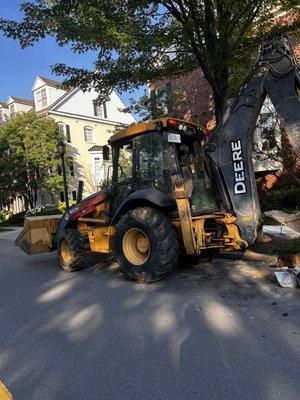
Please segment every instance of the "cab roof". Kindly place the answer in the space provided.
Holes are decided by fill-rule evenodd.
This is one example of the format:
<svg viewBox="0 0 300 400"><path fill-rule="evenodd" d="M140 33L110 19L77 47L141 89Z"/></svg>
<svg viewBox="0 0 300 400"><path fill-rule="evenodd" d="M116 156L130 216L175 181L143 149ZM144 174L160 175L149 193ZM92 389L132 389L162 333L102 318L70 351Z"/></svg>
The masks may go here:
<svg viewBox="0 0 300 400"><path fill-rule="evenodd" d="M191 129L200 131L205 135L206 130L200 126L196 124L188 122L184 120L175 118L167 117L163 117L156 119L145 122L138 123L131 126L122 130L110 137L109 144L112 144L123 139L136 136L142 133L149 131L158 130L163 127L163 128L172 127L172 122L175 126L176 121L178 123L178 127L181 124L186 126Z"/></svg>

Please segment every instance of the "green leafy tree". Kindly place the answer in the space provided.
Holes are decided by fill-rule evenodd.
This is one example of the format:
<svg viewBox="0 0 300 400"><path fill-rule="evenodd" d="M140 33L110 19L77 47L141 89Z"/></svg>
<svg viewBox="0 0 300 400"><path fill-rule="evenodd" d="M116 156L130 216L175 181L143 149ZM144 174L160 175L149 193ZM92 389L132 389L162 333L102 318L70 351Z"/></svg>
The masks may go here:
<svg viewBox="0 0 300 400"><path fill-rule="evenodd" d="M0 196L3 200L18 194L24 196L26 208L35 206L36 204L38 190L43 188L52 191L60 190L62 186L62 177L57 173L60 161L57 156L56 143L61 139L56 122L50 118L38 118L33 112L19 114L6 124L0 127Z"/></svg>
<svg viewBox="0 0 300 400"><path fill-rule="evenodd" d="M94 70L80 69L60 64L54 66L54 72L68 77L67 82L72 85L79 85L84 89L94 86L101 94L99 101L107 96L112 88L122 91L132 89L148 82L165 76L183 74L200 66L212 88L217 121L221 120L231 83L235 88L240 78L239 70L243 71L251 54L255 51L263 34L277 31L279 24L281 31L299 31L299 2L295 0L166 0L159 1L133 0L33 0L24 2L21 7L25 17L20 21L0 20L0 29L9 37L19 40L23 48L29 46L48 35L55 37L59 45L70 44L73 51L79 53L93 50L97 52ZM286 12L285 19L279 19L279 15Z"/></svg>

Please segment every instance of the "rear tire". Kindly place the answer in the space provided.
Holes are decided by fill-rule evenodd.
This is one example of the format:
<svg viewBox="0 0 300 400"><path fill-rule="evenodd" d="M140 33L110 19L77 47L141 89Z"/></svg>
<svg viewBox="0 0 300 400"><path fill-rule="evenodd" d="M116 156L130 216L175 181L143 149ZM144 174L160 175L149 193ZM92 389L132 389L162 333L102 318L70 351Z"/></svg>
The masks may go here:
<svg viewBox="0 0 300 400"><path fill-rule="evenodd" d="M73 272L81 270L83 266L85 259L85 243L84 239L79 232L75 229L67 229L62 232L59 242L58 249L58 254L60 262L62 269L66 272Z"/></svg>
<svg viewBox="0 0 300 400"><path fill-rule="evenodd" d="M114 251L120 265L122 271L128 278L140 283L147 283L157 281L166 277L173 269L177 263L177 257L179 250L177 235L167 216L160 212L150 207L139 207L127 212L122 216L116 228L116 234L114 240Z"/></svg>

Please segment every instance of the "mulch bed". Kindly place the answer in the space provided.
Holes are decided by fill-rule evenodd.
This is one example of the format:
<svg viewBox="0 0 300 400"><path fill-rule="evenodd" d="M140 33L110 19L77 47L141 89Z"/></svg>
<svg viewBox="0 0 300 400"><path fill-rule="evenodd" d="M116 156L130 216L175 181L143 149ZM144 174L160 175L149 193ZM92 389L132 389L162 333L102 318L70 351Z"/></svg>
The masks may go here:
<svg viewBox="0 0 300 400"><path fill-rule="evenodd" d="M265 233L262 238L262 241L255 243L255 245L249 248L249 249L258 253L260 253L270 255L278 255L278 249L285 244L294 239L286 236L282 236L270 234L266 235Z"/></svg>

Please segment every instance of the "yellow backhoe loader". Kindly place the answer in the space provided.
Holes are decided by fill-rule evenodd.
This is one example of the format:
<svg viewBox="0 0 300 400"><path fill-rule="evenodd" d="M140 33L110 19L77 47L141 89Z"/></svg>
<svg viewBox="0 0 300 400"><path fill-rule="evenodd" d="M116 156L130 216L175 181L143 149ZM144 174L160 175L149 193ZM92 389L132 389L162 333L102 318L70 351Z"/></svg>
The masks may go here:
<svg viewBox="0 0 300 400"><path fill-rule="evenodd" d="M70 207L63 216L31 217L26 219L23 231L17 239L18 245L29 254L57 250L62 268L66 271L78 271L83 267L86 251L113 253L118 259L121 269L127 277L138 282L150 282L162 279L175 267L180 254L196 258L208 253L213 255L221 249L227 251L246 248L257 240L261 231L261 215L256 188L252 160L252 146L255 123L266 95L270 97L277 112L285 126L294 148L299 152L300 125L299 76L299 67L287 38L281 36L266 41L261 47L259 56L238 95L227 111L222 122L207 140L207 133L199 126L179 119L166 117L128 127L112 136L109 141L112 151L112 179L107 188Z"/></svg>

